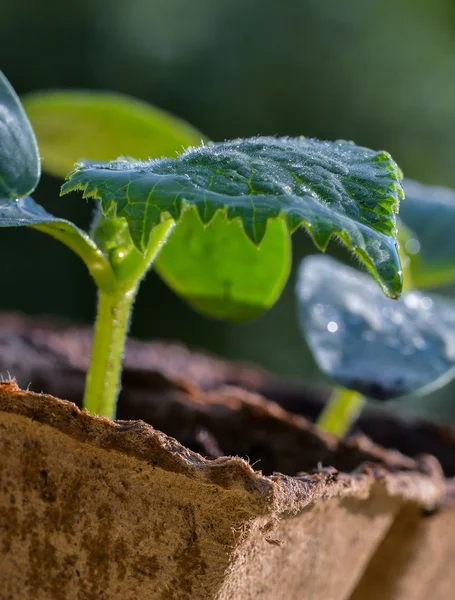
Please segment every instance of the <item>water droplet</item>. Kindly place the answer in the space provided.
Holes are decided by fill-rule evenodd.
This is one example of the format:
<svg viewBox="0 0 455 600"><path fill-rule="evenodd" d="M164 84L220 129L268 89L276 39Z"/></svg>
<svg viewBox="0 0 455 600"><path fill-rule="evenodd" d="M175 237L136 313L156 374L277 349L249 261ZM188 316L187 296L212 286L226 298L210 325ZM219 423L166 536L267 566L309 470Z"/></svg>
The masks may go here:
<svg viewBox="0 0 455 600"><path fill-rule="evenodd" d="M404 301L407 307L411 309L417 309L421 304L421 300L414 294L409 294L405 296Z"/></svg>
<svg viewBox="0 0 455 600"><path fill-rule="evenodd" d="M324 306L321 304L316 304L313 309L313 313L316 315L320 315L323 314L324 310Z"/></svg>
<svg viewBox="0 0 455 600"><path fill-rule="evenodd" d="M429 310L432 306L433 304L433 300L429 297L423 297L422 299L421 297L420 304L421 308L425 310Z"/></svg>
<svg viewBox="0 0 455 600"><path fill-rule="evenodd" d="M407 241L405 245L406 252L412 255L417 254L420 250L421 246L418 240L414 238L412 238Z"/></svg>
<svg viewBox="0 0 455 600"><path fill-rule="evenodd" d="M327 328L329 332L333 333L337 331L338 329L338 325L336 322L332 321L328 323Z"/></svg>
<svg viewBox="0 0 455 600"><path fill-rule="evenodd" d="M396 311L393 311L391 315L391 321L397 325L403 324L404 318L402 314Z"/></svg>

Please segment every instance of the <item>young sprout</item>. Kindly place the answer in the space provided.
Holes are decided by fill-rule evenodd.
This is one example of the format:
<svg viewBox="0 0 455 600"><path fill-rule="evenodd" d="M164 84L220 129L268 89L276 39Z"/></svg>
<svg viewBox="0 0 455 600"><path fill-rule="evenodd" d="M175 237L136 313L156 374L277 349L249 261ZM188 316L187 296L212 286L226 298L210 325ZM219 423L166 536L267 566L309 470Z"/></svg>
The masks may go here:
<svg viewBox="0 0 455 600"><path fill-rule="evenodd" d="M319 250L324 251L333 235L338 238L366 265L386 295L397 299L401 292L401 269L397 250L395 214L402 194L400 170L387 152L376 152L344 141L326 142L304 138L259 137L191 147L174 158L143 160L126 158L104 161L79 162L62 187L62 194L81 189L84 198L95 198L96 216L90 233L86 234L67 221L48 215L27 196L36 186L39 176L39 157L32 131L18 100L6 79L0 80L0 104L3 110L0 132L0 176L6 181L11 168L19 181L30 169L36 174L31 184L1 189L3 198L0 225L36 227L54 236L77 252L85 262L99 289L98 309L90 368L87 379L84 407L94 413L114 418L119 387L123 351L134 300L141 281L151 267L157 265L161 277L197 309L209 315L237 320L249 318L268 308L277 298L286 280L289 268L289 235L300 227L305 227ZM26 140L21 129L27 130L28 144L17 145L16 140ZM153 313L159 318L159 307L153 306ZM188 269L197 275L188 278ZM94 155L80 154L88 160ZM273 256L278 248L278 261Z"/></svg>
<svg viewBox="0 0 455 600"><path fill-rule="evenodd" d="M409 256L403 257L402 264L408 263L409 278L405 278L405 292L398 302L393 302L380 293L369 277L328 257L313 256L305 258L301 264L297 286L298 312L304 335L320 369L341 387L336 389L317 422L321 428L341 436L349 430L364 402L364 396L377 400L390 400L413 394L425 394L447 384L455 375L455 302L425 291L409 289L417 282L421 288L455 282L455 248L451 232L455 218L455 193L447 189L424 186L411 181L405 181L406 200L400 213L405 223L402 245Z"/></svg>

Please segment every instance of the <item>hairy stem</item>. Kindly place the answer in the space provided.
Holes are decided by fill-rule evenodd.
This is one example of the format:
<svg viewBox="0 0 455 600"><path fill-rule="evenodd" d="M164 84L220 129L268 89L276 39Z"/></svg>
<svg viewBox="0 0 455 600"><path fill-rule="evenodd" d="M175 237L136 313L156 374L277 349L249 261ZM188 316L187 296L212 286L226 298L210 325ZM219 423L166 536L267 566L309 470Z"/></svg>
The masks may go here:
<svg viewBox="0 0 455 600"><path fill-rule="evenodd" d="M349 430L351 426L356 419L365 401L363 395L355 391L342 388L336 388L333 392L327 404L318 419L317 424L320 429L334 434L340 437L344 436Z"/></svg>
<svg viewBox="0 0 455 600"><path fill-rule="evenodd" d="M174 226L174 220L169 220L156 227L152 233L145 255L140 254L134 247L130 249L122 263L114 269L117 284L114 292L99 291L98 308L91 360L86 382L86 387L83 406L91 413L110 418L115 418L117 400L120 389L120 384L123 356L129 326L133 303L142 278L152 265L162 246L166 241Z"/></svg>
<svg viewBox="0 0 455 600"><path fill-rule="evenodd" d="M87 376L84 400L84 406L90 413L108 417L112 419L115 415L117 398L120 387L120 377L125 343L128 331L132 306L137 289L124 290L120 291L114 294L110 294L100 291L99 295L98 308L90 367Z"/></svg>

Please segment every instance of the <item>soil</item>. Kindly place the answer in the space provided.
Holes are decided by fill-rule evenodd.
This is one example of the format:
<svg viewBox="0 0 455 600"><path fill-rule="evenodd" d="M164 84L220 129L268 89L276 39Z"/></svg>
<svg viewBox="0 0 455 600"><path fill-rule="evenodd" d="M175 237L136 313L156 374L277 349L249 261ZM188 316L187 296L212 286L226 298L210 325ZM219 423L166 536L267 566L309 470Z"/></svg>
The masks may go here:
<svg viewBox="0 0 455 600"><path fill-rule="evenodd" d="M373 411L365 411L351 436L333 452L327 453L334 441L323 440L308 423L316 418L327 395L326 391L305 386L299 382L284 381L256 366L225 361L201 352L191 352L180 344L130 340L127 347L118 412L118 420L142 420L174 437L184 445L208 458L235 455L243 457L266 475L277 471L290 475L314 469L319 461L349 473L364 461L382 462L372 454L371 445L365 435L378 444L398 451L409 457L431 454L437 457L446 476L455 476L455 431L451 428L418 421L410 422ZM80 405L91 346L91 329L77 328L64 322L50 319L37 320L19 315L0 314L0 374L15 376L20 387L66 399ZM303 447L307 448L304 455L298 449Z"/></svg>

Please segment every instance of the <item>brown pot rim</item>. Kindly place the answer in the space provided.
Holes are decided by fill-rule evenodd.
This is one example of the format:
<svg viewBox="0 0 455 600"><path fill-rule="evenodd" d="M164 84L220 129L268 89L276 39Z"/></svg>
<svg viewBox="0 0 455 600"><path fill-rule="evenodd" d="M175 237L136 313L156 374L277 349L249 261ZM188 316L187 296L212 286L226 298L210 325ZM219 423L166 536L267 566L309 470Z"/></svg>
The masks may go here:
<svg viewBox="0 0 455 600"><path fill-rule="evenodd" d="M443 506L455 499L455 481L444 479L438 462L434 457L424 456L415 460L377 446L362 436L338 442L331 436L314 431L327 444L364 445L369 443L372 454L381 458L382 464L369 462L360 464L356 470L350 473L342 473L331 467L319 468L313 473L301 473L294 477L277 473L267 476L256 470L244 459L232 456L223 457L211 460L189 450L177 441L142 421L112 421L106 418L93 416L84 411L80 411L73 403L47 395L21 390L14 381L0 382L0 412L8 413L31 420L41 426L52 427L67 435L93 446L134 456L152 465L168 471L179 473L205 484L220 486L227 489L242 488L249 492L255 503L257 514L268 514L272 512L283 516L296 514L310 504L327 497L353 497L366 500L375 486L381 486L387 495L420 505L424 510L433 510Z"/></svg>

